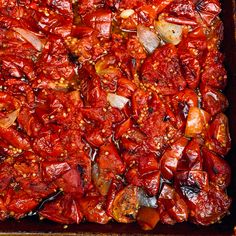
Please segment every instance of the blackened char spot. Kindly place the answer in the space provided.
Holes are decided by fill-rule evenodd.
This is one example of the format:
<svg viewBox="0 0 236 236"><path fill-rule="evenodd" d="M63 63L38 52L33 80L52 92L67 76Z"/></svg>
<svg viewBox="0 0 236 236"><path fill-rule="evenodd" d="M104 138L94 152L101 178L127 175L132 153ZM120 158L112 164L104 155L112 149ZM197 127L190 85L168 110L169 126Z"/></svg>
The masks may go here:
<svg viewBox="0 0 236 236"><path fill-rule="evenodd" d="M170 118L168 115L167 116L166 114L163 118L163 121L166 122L171 119Z"/></svg>
<svg viewBox="0 0 236 236"><path fill-rule="evenodd" d="M132 65L134 67L136 67L136 59L134 58L131 59Z"/></svg>
<svg viewBox="0 0 236 236"><path fill-rule="evenodd" d="M75 64L78 64L78 56L77 56L74 54L70 52L68 53L68 57L70 61L71 62Z"/></svg>
<svg viewBox="0 0 236 236"><path fill-rule="evenodd" d="M150 108L149 106L148 111L151 115L152 114L154 110L151 106Z"/></svg>
<svg viewBox="0 0 236 236"><path fill-rule="evenodd" d="M201 191L198 187L194 186L181 186L180 188L184 196L190 200L196 197L200 192Z"/></svg>
<svg viewBox="0 0 236 236"><path fill-rule="evenodd" d="M38 205L37 209L34 210L34 212L37 212L41 210L46 203L53 201L59 196L64 193L62 192L64 191L59 190L54 193L48 196L46 197L48 198L43 199L39 205Z"/></svg>
<svg viewBox="0 0 236 236"><path fill-rule="evenodd" d="M78 164L77 167L77 169L81 175L82 177L84 174L84 170L82 166Z"/></svg>
<svg viewBox="0 0 236 236"><path fill-rule="evenodd" d="M215 174L218 174L219 173L218 169L216 169L213 165L212 169Z"/></svg>
<svg viewBox="0 0 236 236"><path fill-rule="evenodd" d="M135 218L133 214L126 214L125 216L130 219L133 220L135 220Z"/></svg>
<svg viewBox="0 0 236 236"><path fill-rule="evenodd" d="M112 12L116 12L117 10L115 6L111 6L110 9Z"/></svg>

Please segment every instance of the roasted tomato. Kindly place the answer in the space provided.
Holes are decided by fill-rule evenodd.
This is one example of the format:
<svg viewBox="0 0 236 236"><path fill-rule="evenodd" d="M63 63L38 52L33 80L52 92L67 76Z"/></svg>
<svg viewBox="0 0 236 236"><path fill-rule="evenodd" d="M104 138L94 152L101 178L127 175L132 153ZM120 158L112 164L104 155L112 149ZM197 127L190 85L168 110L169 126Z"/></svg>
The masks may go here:
<svg viewBox="0 0 236 236"><path fill-rule="evenodd" d="M79 202L81 209L86 219L91 222L94 222L102 224L105 224L112 218L108 216L103 208L104 208L104 199L100 197L86 197L81 199L80 198Z"/></svg>
<svg viewBox="0 0 236 236"><path fill-rule="evenodd" d="M170 140L176 140L178 131L176 125L176 120L172 117L172 112L156 92L146 92L140 89L138 89L133 95L132 100L132 104L134 116L136 118L141 130L148 138L144 140L145 145L154 152L156 152L159 156L163 151L166 146Z"/></svg>
<svg viewBox="0 0 236 236"><path fill-rule="evenodd" d="M170 224L174 224L178 222L182 222L187 220L188 218L188 207L186 203L182 197L175 191L175 189L170 186L166 184L165 184L162 189L158 199L158 203L160 211L160 220L164 223Z"/></svg>
<svg viewBox="0 0 236 236"><path fill-rule="evenodd" d="M142 229L146 230L150 230L154 228L155 228L156 224L159 222L160 218L159 212L155 208L143 207L141 208L140 208L137 216L137 220L138 224L142 227Z"/></svg>
<svg viewBox="0 0 236 236"><path fill-rule="evenodd" d="M114 145L110 144L106 144L100 147L100 149L99 154L96 160L100 169L105 169L109 171L114 174L122 174L124 171L125 167Z"/></svg>
<svg viewBox="0 0 236 236"><path fill-rule="evenodd" d="M172 145L170 148L166 150L161 159L160 167L162 176L167 179L172 179L175 172L177 168L178 162L181 158L183 154L183 152L188 142L188 140L184 137L182 137L173 144Z"/></svg>
<svg viewBox="0 0 236 236"><path fill-rule="evenodd" d="M231 170L228 163L223 159L207 149L208 148L204 148L202 149L203 157L203 162L205 170L208 172L210 180L215 186L221 189L224 189L229 185L231 176Z"/></svg>
<svg viewBox="0 0 236 236"><path fill-rule="evenodd" d="M45 0L0 0L0 222L9 218L19 219L26 216L37 214L41 217L63 224L78 224L83 221L105 224L112 220L122 223L131 223L136 221L145 230L153 230L159 221L166 224L173 224L189 220L197 224L207 225L219 221L229 210L231 200L226 193L230 182L231 172L230 167L224 158L230 149L231 143L227 118L223 113L229 105L227 99L223 94L227 81L226 71L223 65L223 56L219 51L223 35L223 25L219 16L221 9L219 0Z"/></svg>
<svg viewBox="0 0 236 236"><path fill-rule="evenodd" d="M117 194L113 202L112 209L112 214L114 219L119 222L124 223L130 223L136 220L139 205L138 198L138 188L134 186L130 185L129 185L124 188L124 189L117 193Z"/></svg>
<svg viewBox="0 0 236 236"><path fill-rule="evenodd" d="M184 67L184 71L187 78L187 82L189 83L189 86L197 86L199 81L199 69L198 67L203 63L205 59L205 55L207 52L207 39L202 28L203 27L196 27L193 31L186 33L185 31L183 34L183 38L179 45L178 46L178 51L179 55ZM186 64L187 68L185 67L185 63L188 63ZM191 61L186 61L186 60L190 60ZM192 64L191 62L192 59Z"/></svg>
<svg viewBox="0 0 236 236"><path fill-rule="evenodd" d="M215 50L211 51L210 50L207 54L206 59L203 65L203 71L201 76L201 80L204 85L207 85L217 89L224 89L226 85L227 75L226 76L226 71L223 66L222 64L223 60L223 57L221 53Z"/></svg>
<svg viewBox="0 0 236 236"><path fill-rule="evenodd" d="M47 42L37 63L37 69L39 76L35 86L39 88L47 88L56 89L62 87L62 89L67 87L73 78L75 74L74 70L74 66L69 60L66 48L64 43L62 39L58 37L52 36L52 38Z"/></svg>
<svg viewBox="0 0 236 236"><path fill-rule="evenodd" d="M77 200L73 199L74 198L69 195L65 195L57 197L55 201L49 201L44 204L43 208L39 211L40 216L41 216L54 221L65 224L75 223L79 223L83 218L83 214L82 214L80 206Z"/></svg>
<svg viewBox="0 0 236 236"><path fill-rule="evenodd" d="M136 186L143 187L143 188L149 195L153 196L157 194L159 190L160 184L160 177L159 164L157 160L157 157L152 153L146 153L141 150L139 150L135 155L130 154L130 157L124 157L128 159L124 160L131 165L135 165L134 164L138 165L138 168L130 168L127 172L125 176L128 182L129 183Z"/></svg>
<svg viewBox="0 0 236 236"><path fill-rule="evenodd" d="M202 107L213 116L217 114L217 113L224 112L228 106L228 101L227 99L220 91L209 86L203 86L201 87L202 99Z"/></svg>
<svg viewBox="0 0 236 236"><path fill-rule="evenodd" d="M189 204L188 204L191 210L190 213L190 217L193 222L197 224L206 225L208 225L217 222L223 215L227 214L228 209L231 203L231 199L226 195L224 191L220 190L218 190L214 187L210 186L209 190L205 190L201 191L197 188L187 187L185 186L181 188L183 194L186 198L188 200Z"/></svg>
<svg viewBox="0 0 236 236"><path fill-rule="evenodd" d="M194 5L192 1L186 0L179 0L177 1L173 1L168 7L168 11L171 15L182 18L181 17L189 19L193 19L195 18Z"/></svg>
<svg viewBox="0 0 236 236"><path fill-rule="evenodd" d="M98 36L104 37L105 38L109 38L111 33L111 22L112 24L111 11L109 10L102 10L100 9L93 12L86 14L83 18L83 22L86 23L84 24L93 28L99 32Z"/></svg>
<svg viewBox="0 0 236 236"><path fill-rule="evenodd" d="M149 86L154 88L157 92L163 94L163 95L174 94L181 90L183 90L186 86L186 82L181 72L179 60L177 55L177 51L174 45L168 44L156 49L153 54L144 61L141 72L141 78L143 82Z"/></svg>
<svg viewBox="0 0 236 236"><path fill-rule="evenodd" d="M207 172L203 171L180 171L176 173L174 183L175 181L175 185L181 189L185 187L187 188L199 190L208 190L209 188L209 181Z"/></svg>
<svg viewBox="0 0 236 236"><path fill-rule="evenodd" d="M193 139L187 144L184 150L182 158L179 160L177 169L180 170L202 170L203 162L201 152L201 146L197 140Z"/></svg>
<svg viewBox="0 0 236 236"><path fill-rule="evenodd" d="M188 137L196 137L200 135L204 135L206 131L208 124L209 121L211 117L210 118L210 114L205 111L204 110L197 107L191 107L188 114L186 126L185 131L185 135Z"/></svg>
<svg viewBox="0 0 236 236"><path fill-rule="evenodd" d="M188 54L183 54L181 55L180 56L181 64L183 68L183 73L185 77L189 88L195 89L198 85L200 80L200 68L201 68L198 60L190 55Z"/></svg>
<svg viewBox="0 0 236 236"><path fill-rule="evenodd" d="M197 11L203 20L209 25L211 25L212 22L215 18L219 14L221 10L219 1L217 0L209 0L205 1L199 0L197 2L196 0L195 6Z"/></svg>
<svg viewBox="0 0 236 236"><path fill-rule="evenodd" d="M114 200L115 199L118 192L124 188L124 187L123 183L119 180L113 179L111 183L110 184L107 196L106 209L106 213L110 216L112 217L112 208Z"/></svg>
<svg viewBox="0 0 236 236"><path fill-rule="evenodd" d="M211 123L208 129L208 136L205 145L211 150L221 155L226 155L228 152L231 146L231 139L229 133L229 129L228 120L226 116L222 113L218 113L220 114L217 114L213 121Z"/></svg>

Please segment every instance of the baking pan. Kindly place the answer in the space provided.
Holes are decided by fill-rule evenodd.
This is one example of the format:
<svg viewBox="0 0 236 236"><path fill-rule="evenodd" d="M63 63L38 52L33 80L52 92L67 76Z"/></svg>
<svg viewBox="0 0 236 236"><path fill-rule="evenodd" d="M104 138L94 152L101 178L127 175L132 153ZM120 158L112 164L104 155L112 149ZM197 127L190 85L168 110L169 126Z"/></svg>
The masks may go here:
<svg viewBox="0 0 236 236"><path fill-rule="evenodd" d="M129 234L138 235L142 234L155 235L215 235L233 235L234 227L236 224L236 56L235 25L236 21L235 8L235 4L234 0L222 0L222 9L221 18L224 24L224 39L222 45L221 50L225 55L225 64L228 74L228 85L225 92L229 100L230 105L227 114L229 118L232 141L232 148L230 152L226 157L232 168L232 181L228 191L233 200L231 210L231 214L223 218L222 222L209 226L199 226L188 223L180 223L173 226L158 224L154 230L146 232L141 230L139 226L135 223L131 224L121 224L113 222L106 225L101 225L93 223L82 223L79 225L71 225L67 227L47 220L40 221L37 216L27 217L18 221L12 220L8 220L0 223L0 235L70 235L90 235L93 233L97 233L100 235L114 235Z"/></svg>

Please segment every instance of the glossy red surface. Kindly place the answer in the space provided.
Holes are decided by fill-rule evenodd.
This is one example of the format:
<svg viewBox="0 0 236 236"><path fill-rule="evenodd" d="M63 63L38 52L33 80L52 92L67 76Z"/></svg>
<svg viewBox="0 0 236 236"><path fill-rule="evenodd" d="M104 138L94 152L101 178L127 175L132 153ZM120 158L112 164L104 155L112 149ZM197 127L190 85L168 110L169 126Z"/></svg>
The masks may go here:
<svg viewBox="0 0 236 236"><path fill-rule="evenodd" d="M228 111L227 110L230 123L230 128L232 140L232 148L227 157L232 169L232 181L229 189L229 193L233 200L231 211L231 215L225 217L220 224L211 225L206 227L198 226L188 223L177 224L174 226L170 226L158 224L158 226L147 234L168 235L232 235L234 225L236 225L236 171L235 173L236 164L235 160L236 156L236 124L235 126L236 118L236 68L234 64L236 60L235 41L235 29L233 17L233 1L227 1L222 1L222 17L225 29L224 34L224 40L222 46L222 52L224 52L226 58L225 63L229 78L226 92L230 105ZM18 233L22 236L22 232L33 233L38 233L38 234L51 232L66 235L66 233L86 232L115 233L147 233L143 231L135 224L122 225L117 223L110 223L106 225L101 225L89 223L86 223L78 225L72 225L65 229L64 229L62 225L47 221L38 221L37 218L32 217L16 221L11 220L0 223L0 232L5 233Z"/></svg>

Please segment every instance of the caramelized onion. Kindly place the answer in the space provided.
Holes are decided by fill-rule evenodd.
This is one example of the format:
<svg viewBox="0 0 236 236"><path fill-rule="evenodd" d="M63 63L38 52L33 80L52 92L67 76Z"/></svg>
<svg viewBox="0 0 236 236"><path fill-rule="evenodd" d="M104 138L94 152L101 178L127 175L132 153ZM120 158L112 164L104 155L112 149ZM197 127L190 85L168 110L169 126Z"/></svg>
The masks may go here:
<svg viewBox="0 0 236 236"><path fill-rule="evenodd" d="M157 35L153 32L147 27L140 25L138 25L137 28L137 36L140 42L144 47L146 49L148 53L152 53L159 45L160 41Z"/></svg>
<svg viewBox="0 0 236 236"><path fill-rule="evenodd" d="M125 105L129 102L129 101L130 100L125 97L117 95L112 93L108 93L107 98L107 99L111 106L116 108L123 109Z"/></svg>
<svg viewBox="0 0 236 236"><path fill-rule="evenodd" d="M27 30L28 29L17 28L13 28L14 31L18 33L34 47L37 51L41 51L43 47L43 43L42 42L36 34L31 31Z"/></svg>
<svg viewBox="0 0 236 236"><path fill-rule="evenodd" d="M4 117L0 119L0 127L4 128L8 128L14 123L17 118L19 114L20 109L17 109L9 113Z"/></svg>
<svg viewBox="0 0 236 236"><path fill-rule="evenodd" d="M176 24L170 23L164 20L165 19L161 19L155 22L155 27L160 36L164 41L175 45L179 44L182 38L182 26Z"/></svg>

